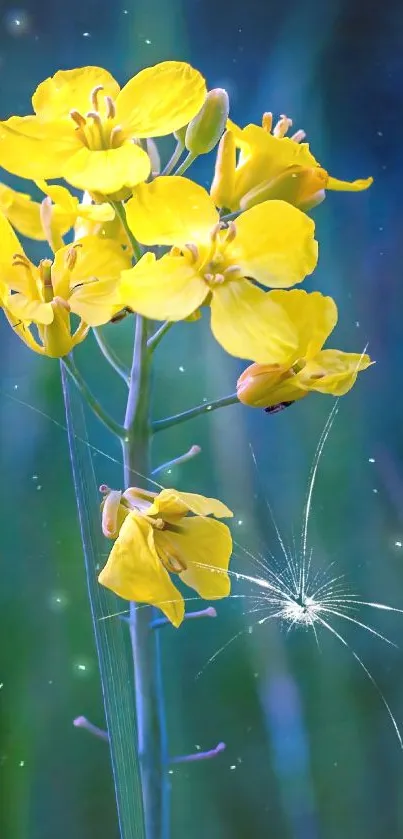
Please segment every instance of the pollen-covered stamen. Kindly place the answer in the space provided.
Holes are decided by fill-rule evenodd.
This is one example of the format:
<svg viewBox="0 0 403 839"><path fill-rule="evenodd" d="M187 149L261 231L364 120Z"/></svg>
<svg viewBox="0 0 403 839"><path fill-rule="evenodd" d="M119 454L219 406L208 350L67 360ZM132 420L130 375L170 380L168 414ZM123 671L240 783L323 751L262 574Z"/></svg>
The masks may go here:
<svg viewBox="0 0 403 839"><path fill-rule="evenodd" d="M234 278L235 275L240 274L241 270L240 266L235 264L230 266L229 266L225 269L223 273L225 278L229 278L227 277Z"/></svg>
<svg viewBox="0 0 403 839"><path fill-rule="evenodd" d="M98 93L102 90L104 89L102 85L98 85L92 89L90 96L90 100L94 110L98 111L99 106L98 105Z"/></svg>
<svg viewBox="0 0 403 839"><path fill-rule="evenodd" d="M220 230L223 228L223 224L221 222L217 222L217 223L212 229L210 233L210 237L212 242L215 243L219 234Z"/></svg>
<svg viewBox="0 0 403 839"><path fill-rule="evenodd" d="M64 309L69 313L71 310L71 308L68 302L63 298L59 296L55 296L51 302L51 303L53 307L58 306L62 307Z"/></svg>
<svg viewBox="0 0 403 839"><path fill-rule="evenodd" d="M110 133L109 144L111 148L117 148L121 144L122 138L122 127L119 125L115 125L112 129Z"/></svg>
<svg viewBox="0 0 403 839"><path fill-rule="evenodd" d="M270 112L265 112L262 117L262 126L265 131L269 133L271 132L273 120L273 114Z"/></svg>
<svg viewBox="0 0 403 839"><path fill-rule="evenodd" d="M69 113L73 121L77 124L78 128L83 128L86 124L86 119L76 110L72 109Z"/></svg>
<svg viewBox="0 0 403 839"><path fill-rule="evenodd" d="M299 143L304 140L306 136L306 132L302 129L300 129L292 135L290 139L297 143Z"/></svg>
<svg viewBox="0 0 403 839"><path fill-rule="evenodd" d="M228 231L226 235L225 244L227 244L234 240L235 236L236 238L237 231L235 223L232 220L228 225L227 231Z"/></svg>
<svg viewBox="0 0 403 839"><path fill-rule="evenodd" d="M27 257L23 254L18 254L18 253L13 255L13 263L12 261L13 266L17 266L26 268L30 270L31 266L31 264Z"/></svg>
<svg viewBox="0 0 403 839"><path fill-rule="evenodd" d="M78 248L82 247L81 243L75 243L67 252L65 256L65 262L66 268L70 271L72 271L76 264L78 255Z"/></svg>
<svg viewBox="0 0 403 839"><path fill-rule="evenodd" d="M288 118L285 114L281 115L279 120L275 126L273 130L273 135L279 138L283 138L287 133L289 129L292 125L292 119Z"/></svg>
<svg viewBox="0 0 403 839"><path fill-rule="evenodd" d="M186 563L171 544L169 543L162 545L158 544L157 551L162 563L166 569L172 573L181 573L187 569Z"/></svg>
<svg viewBox="0 0 403 839"><path fill-rule="evenodd" d="M105 101L106 111L106 118L111 119L115 118L116 114L116 109L115 104L113 100L110 96L105 96L104 101Z"/></svg>
<svg viewBox="0 0 403 839"><path fill-rule="evenodd" d="M189 243L185 245L185 247L189 252L191 258L191 262L192 264L196 263L199 259L199 251L197 246L193 243Z"/></svg>

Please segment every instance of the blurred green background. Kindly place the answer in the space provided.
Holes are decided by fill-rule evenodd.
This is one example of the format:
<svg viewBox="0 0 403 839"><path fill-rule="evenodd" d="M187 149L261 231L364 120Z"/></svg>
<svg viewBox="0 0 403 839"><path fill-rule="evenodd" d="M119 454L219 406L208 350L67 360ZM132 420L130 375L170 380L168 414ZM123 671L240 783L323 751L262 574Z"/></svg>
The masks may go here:
<svg viewBox="0 0 403 839"><path fill-rule="evenodd" d="M1 117L28 112L30 96L37 83L58 69L94 63L108 67L122 83L142 67L169 58L189 60L206 75L209 86L226 86L231 97L233 118L239 122L258 121L264 109L293 116L295 128L305 127L315 155L333 175L343 178L375 176L374 186L362 195L332 194L315 212L321 249L318 271L305 287L334 295L341 319L330 345L359 352L367 345L376 363L343 400L320 465L309 538L317 568L334 564L364 600L385 602L403 609L403 467L401 369L402 166L401 162L403 6L392 2L266 0L218 5L214 0L124 0L113 5L93 0L73 0L68 4L32 0L21 7L3 2L0 7ZM228 749L214 760L174 767L172 776L172 838L213 839L374 839L403 837L402 804L403 756L382 700L351 654L330 635L320 631L320 652L308 631L287 632L275 622L244 632L196 678L219 647L254 623L246 598L219 603L217 620L191 621L178 632L167 627L162 634L171 753L182 754L225 742ZM106 744L73 727L72 719L83 714L102 727L104 721L64 422L58 363L31 356L3 321L0 328L1 362L0 829L1 839L117 839L117 824ZM194 443L202 445L203 455L174 471L167 482L223 498L235 512L234 537L250 551L281 553L263 495L269 499L286 540L299 531L310 465L333 400L315 395L273 417L241 407L228 408L157 436L155 463L177 456ZM153 387L156 418L232 392L241 366L214 344L205 322L181 325L170 333L159 350ZM371 672L403 728L403 654L355 626L337 624ZM91 337L77 352L78 364L115 416L122 417L124 387L107 371ZM399 644L403 633L403 615L364 610L358 615ZM98 481L120 486L120 466L99 453L93 457ZM119 461L121 452L89 417L90 443ZM116 344L128 358L131 323L110 327ZM233 567L253 575L257 567L237 549ZM195 169L203 185L210 183L212 160L206 157ZM255 449L260 478L256 478L248 443ZM241 581L232 588L237 595L251 592Z"/></svg>

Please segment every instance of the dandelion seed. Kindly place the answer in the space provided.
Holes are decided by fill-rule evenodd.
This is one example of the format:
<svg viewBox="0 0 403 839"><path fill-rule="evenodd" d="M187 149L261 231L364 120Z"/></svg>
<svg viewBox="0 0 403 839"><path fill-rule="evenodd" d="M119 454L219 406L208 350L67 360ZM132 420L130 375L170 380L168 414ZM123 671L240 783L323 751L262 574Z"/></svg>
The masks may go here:
<svg viewBox="0 0 403 839"><path fill-rule="evenodd" d="M299 547L293 546L293 551L287 547L274 518L270 505L266 502L283 557L283 563L280 570L273 557L255 556L252 552L240 545L233 543L258 565L260 576L254 576L236 572L228 572L236 579L252 584L254 593L245 596L252 605L247 614L256 614L256 622L239 631L212 655L202 670L197 675L197 679L214 660L241 636L252 633L255 627L264 626L269 620L278 619L288 631L299 627L311 630L319 648L318 629L326 630L351 654L378 693L391 721L400 746L403 750L403 742L400 730L389 704L372 674L346 638L333 624L333 620L358 627L390 646L398 647L395 643L357 615L358 609L362 608L403 614L403 610L383 603L365 601L348 587L342 574L333 574L333 563L324 572L321 568L315 571L312 561L313 551L308 546L308 528L310 519L313 492L320 459L338 410L338 399L328 418L317 446L312 465L305 504ZM252 450L252 457L257 468L256 459Z"/></svg>

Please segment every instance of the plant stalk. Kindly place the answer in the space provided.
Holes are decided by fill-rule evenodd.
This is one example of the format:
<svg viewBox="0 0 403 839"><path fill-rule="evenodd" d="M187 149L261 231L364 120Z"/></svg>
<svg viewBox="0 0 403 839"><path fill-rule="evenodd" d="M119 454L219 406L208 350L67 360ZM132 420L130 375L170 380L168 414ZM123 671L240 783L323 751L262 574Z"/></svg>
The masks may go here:
<svg viewBox="0 0 403 839"><path fill-rule="evenodd" d="M134 602L130 604L130 633L133 658L140 767L147 839L169 839L168 784L166 769L168 763L165 712L162 693L160 655L158 642L152 624L154 610L149 605L138 608ZM151 475L150 458L151 424L150 419L150 355L147 351L147 321L137 315L133 357L125 421L125 435L122 442L123 450L125 487L132 486L135 471L145 475Z"/></svg>

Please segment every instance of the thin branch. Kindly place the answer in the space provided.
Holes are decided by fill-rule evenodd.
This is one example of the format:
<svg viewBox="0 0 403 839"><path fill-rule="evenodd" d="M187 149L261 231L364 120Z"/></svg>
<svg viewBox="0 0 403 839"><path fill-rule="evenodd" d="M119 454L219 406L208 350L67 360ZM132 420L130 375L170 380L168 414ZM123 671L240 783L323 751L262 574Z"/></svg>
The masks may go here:
<svg viewBox="0 0 403 839"><path fill-rule="evenodd" d="M195 417L214 410L231 405L239 403L236 393L229 396L221 398L221 399L200 405L181 413L156 421L152 423L153 434L173 426L182 423Z"/></svg>
<svg viewBox="0 0 403 839"><path fill-rule="evenodd" d="M99 327L93 329L93 334L101 351L105 358L111 366L125 382L128 386L130 381L130 370L126 367L123 364L120 360L117 355L107 342L104 337Z"/></svg>
<svg viewBox="0 0 403 839"><path fill-rule="evenodd" d="M174 151L171 157L162 171L160 176L166 176L170 174L179 161L180 158L184 149L183 141L178 141Z"/></svg>
<svg viewBox="0 0 403 839"><path fill-rule="evenodd" d="M148 340L147 347L150 352L154 351L164 336L170 329L174 325L174 321L167 321L162 324Z"/></svg>
<svg viewBox="0 0 403 839"><path fill-rule="evenodd" d="M184 616L184 620L197 619L207 617L213 618L217 617L217 612L215 608L210 606L205 609L191 612L186 612ZM153 629L158 629L165 626L172 626L171 621L164 617L158 617L151 621L150 626ZM128 618L124 618L125 620L129 620Z"/></svg>
<svg viewBox="0 0 403 839"><path fill-rule="evenodd" d="M181 175L189 168L196 158L198 156L190 152L188 154L182 163L174 173L177 177Z"/></svg>
<svg viewBox="0 0 403 839"><path fill-rule="evenodd" d="M170 461L164 463L158 467L153 470L151 474L154 476L164 471L172 468L183 463L188 461L192 459L196 456L201 452L201 447L197 445L193 445L188 451L181 455L175 458Z"/></svg>
<svg viewBox="0 0 403 839"><path fill-rule="evenodd" d="M110 203L119 218L128 238L131 245L136 262L141 258L142 254L141 248L139 244L133 234L127 222L126 214L125 209L123 202L110 201Z"/></svg>
<svg viewBox="0 0 403 839"><path fill-rule="evenodd" d="M83 716L79 716L73 720L73 724L75 727L82 728L86 730L93 735L100 739L104 740L109 741L109 736L106 730L102 729L90 722L87 718Z"/></svg>
<svg viewBox="0 0 403 839"><path fill-rule="evenodd" d="M215 757L226 749L226 745L224 742L220 742L215 748L205 752L199 751L191 754L174 757L170 759L170 764L176 764L194 762L213 758Z"/></svg>
<svg viewBox="0 0 403 839"><path fill-rule="evenodd" d="M125 436L124 428L112 418L109 415L103 408L94 396L88 386L75 364L72 354L61 359L63 364L87 403L97 417L108 429L114 435L121 439Z"/></svg>

